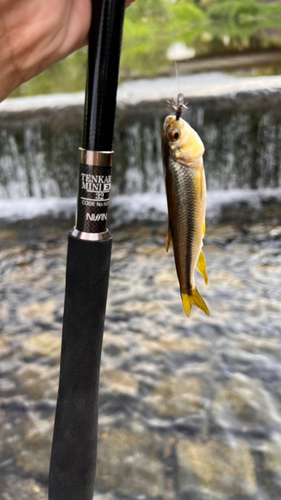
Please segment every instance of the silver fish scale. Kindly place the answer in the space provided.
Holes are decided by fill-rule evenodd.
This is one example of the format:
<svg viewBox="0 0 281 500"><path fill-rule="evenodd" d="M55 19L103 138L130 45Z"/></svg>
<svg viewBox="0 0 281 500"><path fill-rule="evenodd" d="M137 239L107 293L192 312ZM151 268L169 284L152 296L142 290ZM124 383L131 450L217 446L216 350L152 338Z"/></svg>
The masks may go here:
<svg viewBox="0 0 281 500"><path fill-rule="evenodd" d="M172 186L175 214L175 221L173 221L172 236L178 243L174 248L177 271L181 285L181 292L184 293L190 292L194 285L194 279L193 277L194 269L200 251L201 237L196 230L196 217L199 207L199 201L195 186L195 172L194 168L189 167L170 159L170 170L173 180Z"/></svg>

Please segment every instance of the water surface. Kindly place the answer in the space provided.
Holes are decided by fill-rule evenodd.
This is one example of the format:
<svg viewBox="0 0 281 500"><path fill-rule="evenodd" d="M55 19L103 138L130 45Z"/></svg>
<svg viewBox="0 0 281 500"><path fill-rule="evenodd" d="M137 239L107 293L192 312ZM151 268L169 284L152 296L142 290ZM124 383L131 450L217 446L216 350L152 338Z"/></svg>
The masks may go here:
<svg viewBox="0 0 281 500"><path fill-rule="evenodd" d="M276 223L253 223L239 225L234 222L207 227L205 251L210 284L206 287L200 275L196 275L196 283L211 312L210 319L197 309L188 320L183 314L171 249L167 256L164 248L166 224L155 222L149 225L140 223L115 230L101 375L98 468L96 487L99 500L137 499L180 500L194 499L201 500L278 500L281 495L280 487L281 425L280 362L281 354L280 335L281 231ZM65 273L67 227L71 227L72 221L54 225L52 219L41 221L33 219L29 222L6 225L1 231L1 340L0 385L1 402L0 497L4 499L47 500L47 476L57 391Z"/></svg>

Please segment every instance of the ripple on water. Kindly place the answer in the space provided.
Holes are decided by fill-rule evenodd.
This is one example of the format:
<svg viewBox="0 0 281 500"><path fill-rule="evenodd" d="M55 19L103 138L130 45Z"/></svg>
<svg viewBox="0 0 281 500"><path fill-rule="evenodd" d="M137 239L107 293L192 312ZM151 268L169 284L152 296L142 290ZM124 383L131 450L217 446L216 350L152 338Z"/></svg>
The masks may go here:
<svg viewBox="0 0 281 500"><path fill-rule="evenodd" d="M251 236L238 234L238 227L215 227L207 232L205 250L210 282L207 288L197 273L196 282L211 311L211 317L207 318L200 310L193 310L190 320L184 316L171 252L165 254L163 225L158 230L147 227L116 231L113 256L102 360L100 398L100 436L98 460L97 495L98 500L136 499L179 500L279 500L281 496L280 446L281 440L281 392L280 387L281 335L279 293L281 272L280 245L276 239L266 239L266 228L251 228ZM14 500L47 500L46 488L57 386L65 273L66 244L59 237L50 241L50 230L48 240L36 233L32 237L36 244L31 244L27 237L19 245L15 235L6 238L5 245L0 251L3 279L0 284L1 304L0 370L1 426L1 487Z"/></svg>

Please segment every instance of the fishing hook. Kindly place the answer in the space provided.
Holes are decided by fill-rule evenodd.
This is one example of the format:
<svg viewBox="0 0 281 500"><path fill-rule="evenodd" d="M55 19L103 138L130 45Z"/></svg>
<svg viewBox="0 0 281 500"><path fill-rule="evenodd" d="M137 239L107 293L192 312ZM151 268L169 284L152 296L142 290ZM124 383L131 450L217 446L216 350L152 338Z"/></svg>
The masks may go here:
<svg viewBox="0 0 281 500"><path fill-rule="evenodd" d="M181 93L179 93L177 97L177 103L172 102L168 101L168 106L175 110L176 112L176 120L179 120L183 111L183 109L188 109L188 108L184 102L184 95Z"/></svg>

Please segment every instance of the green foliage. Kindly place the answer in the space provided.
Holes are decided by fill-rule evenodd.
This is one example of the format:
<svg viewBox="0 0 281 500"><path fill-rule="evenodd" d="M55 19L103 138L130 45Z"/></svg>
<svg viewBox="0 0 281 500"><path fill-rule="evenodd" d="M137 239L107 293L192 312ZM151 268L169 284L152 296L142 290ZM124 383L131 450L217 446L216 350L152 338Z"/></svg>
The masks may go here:
<svg viewBox="0 0 281 500"><path fill-rule="evenodd" d="M164 2L163 0L140 0L142 1L135 2L126 12L125 20L131 20L134 22L139 23L140 20L144 18L153 19L166 19L168 15L168 2Z"/></svg>
<svg viewBox="0 0 281 500"><path fill-rule="evenodd" d="M281 4L279 1L275 3L266 3L260 2L258 5L259 11L259 15L262 16L266 17L281 16Z"/></svg>
<svg viewBox="0 0 281 500"><path fill-rule="evenodd" d="M197 6L191 3L188 3L184 0L178 0L177 2L173 3L170 2L170 17L171 23L174 29L176 29L178 25L201 22L206 18L205 12Z"/></svg>
<svg viewBox="0 0 281 500"><path fill-rule="evenodd" d="M125 17L123 43L121 63L121 75L125 76L131 73L136 76L141 75L145 76L153 75L160 67L168 64L166 53L169 45L173 42L180 38L179 34L184 33L191 33L190 25L201 22L206 19L206 15L202 10L192 3L183 0L179 0L175 2L159 0L139 0L128 9ZM196 36L196 29L191 36L192 41Z"/></svg>
<svg viewBox="0 0 281 500"><path fill-rule="evenodd" d="M138 0L126 10L120 75L121 79L130 77L153 76L166 71L170 64L167 58L167 51L170 45L175 42L183 42L186 46L195 48L197 55L208 55L245 50L255 47L261 48L280 47L281 43L280 36L275 35L281 30L281 2L270 3L256 0ZM37 77L13 92L13 96L30 95L57 92L71 92L83 90L85 85L87 58L87 49L85 48L53 66ZM225 43L224 36L229 37L229 43Z"/></svg>
<svg viewBox="0 0 281 500"><path fill-rule="evenodd" d="M220 2L213 5L208 9L208 13L210 18L218 21L228 21L233 20L238 23L242 17L247 16L253 16L257 15L259 10L257 3L253 0L239 0L241 1L233 0L220 1Z"/></svg>
<svg viewBox="0 0 281 500"><path fill-rule="evenodd" d="M215 20L220 21L224 20L238 22L255 17L262 17L266 18L281 15L281 3L279 2L273 3L263 2L255 0L216 0L207 5L207 10L209 18Z"/></svg>

